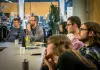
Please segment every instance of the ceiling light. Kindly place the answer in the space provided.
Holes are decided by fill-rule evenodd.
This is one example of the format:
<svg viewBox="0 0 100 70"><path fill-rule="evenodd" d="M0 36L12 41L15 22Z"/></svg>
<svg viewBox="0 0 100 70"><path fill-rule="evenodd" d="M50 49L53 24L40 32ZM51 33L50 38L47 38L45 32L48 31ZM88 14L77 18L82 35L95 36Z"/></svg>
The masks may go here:
<svg viewBox="0 0 100 70"><path fill-rule="evenodd" d="M6 0L4 0L10 3L12 3L12 1Z"/></svg>

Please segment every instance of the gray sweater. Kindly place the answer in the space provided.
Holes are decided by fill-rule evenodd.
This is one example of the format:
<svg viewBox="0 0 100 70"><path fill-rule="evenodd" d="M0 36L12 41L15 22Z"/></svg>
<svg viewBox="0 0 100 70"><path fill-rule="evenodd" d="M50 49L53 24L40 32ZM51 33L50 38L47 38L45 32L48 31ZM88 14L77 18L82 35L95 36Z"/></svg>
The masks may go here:
<svg viewBox="0 0 100 70"><path fill-rule="evenodd" d="M43 29L42 27L37 25L33 30L31 27L31 31L28 31L28 32L30 35L31 42L35 42L33 41L38 42L43 42L44 38L44 34Z"/></svg>

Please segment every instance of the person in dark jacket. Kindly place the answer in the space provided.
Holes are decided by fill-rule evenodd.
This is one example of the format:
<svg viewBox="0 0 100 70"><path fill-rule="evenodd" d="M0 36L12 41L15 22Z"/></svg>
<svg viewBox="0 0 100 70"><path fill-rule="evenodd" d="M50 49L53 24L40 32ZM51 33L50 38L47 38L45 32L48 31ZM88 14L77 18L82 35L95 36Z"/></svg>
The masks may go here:
<svg viewBox="0 0 100 70"><path fill-rule="evenodd" d="M62 34L58 35L54 35L50 37L49 37L47 42L48 44L47 43L47 48L45 52L44 61L43 61L45 66L42 66L42 70L96 70L96 66L94 65L90 62L88 62L88 60L81 56L78 51L74 50L72 47L72 43L71 42L66 35L60 35Z"/></svg>
<svg viewBox="0 0 100 70"><path fill-rule="evenodd" d="M84 42L85 46L80 49L80 53L89 60L93 62L98 68L98 70L100 70L100 24L95 22L86 22L82 24L80 28L79 39Z"/></svg>
<svg viewBox="0 0 100 70"><path fill-rule="evenodd" d="M24 31L20 26L20 19L18 18L14 18L13 23L13 27L10 31L8 35L7 40L9 42L14 42L16 38L17 39L20 41L22 41L23 35L25 38L25 34Z"/></svg>

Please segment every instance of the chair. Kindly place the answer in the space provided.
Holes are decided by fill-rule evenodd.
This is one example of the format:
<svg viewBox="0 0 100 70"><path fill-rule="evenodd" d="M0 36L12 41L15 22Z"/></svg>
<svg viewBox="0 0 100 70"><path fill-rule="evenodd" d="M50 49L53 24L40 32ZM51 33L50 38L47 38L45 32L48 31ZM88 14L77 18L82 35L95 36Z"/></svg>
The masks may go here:
<svg viewBox="0 0 100 70"><path fill-rule="evenodd" d="M4 42L9 32L9 31L7 27L8 26L5 26L1 25L0 28L0 42Z"/></svg>

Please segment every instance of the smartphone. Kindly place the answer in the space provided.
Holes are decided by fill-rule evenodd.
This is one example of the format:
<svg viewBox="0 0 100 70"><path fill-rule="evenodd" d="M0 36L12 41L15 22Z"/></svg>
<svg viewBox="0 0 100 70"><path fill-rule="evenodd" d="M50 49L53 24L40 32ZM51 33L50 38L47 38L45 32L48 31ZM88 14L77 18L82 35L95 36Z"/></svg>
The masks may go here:
<svg viewBox="0 0 100 70"><path fill-rule="evenodd" d="M41 55L41 53L33 53L30 55Z"/></svg>

